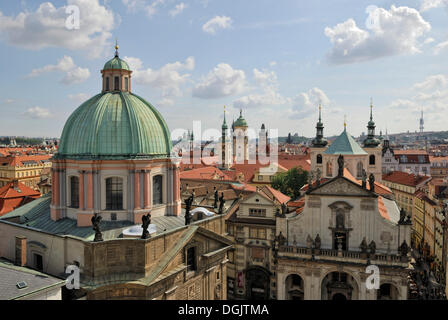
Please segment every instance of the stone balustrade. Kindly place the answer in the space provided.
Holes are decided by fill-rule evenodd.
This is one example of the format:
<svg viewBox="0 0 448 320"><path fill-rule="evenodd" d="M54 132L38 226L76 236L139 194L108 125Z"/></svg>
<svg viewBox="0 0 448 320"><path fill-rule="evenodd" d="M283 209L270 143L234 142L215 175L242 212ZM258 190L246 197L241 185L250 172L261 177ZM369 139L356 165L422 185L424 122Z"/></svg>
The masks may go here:
<svg viewBox="0 0 448 320"><path fill-rule="evenodd" d="M278 255L279 258L293 258L320 260L333 260L331 261L370 264L396 266L406 267L409 263L408 257L403 257L396 254L390 254L378 253L374 254L362 253L358 251L349 251L330 249L314 249L290 245L279 246Z"/></svg>

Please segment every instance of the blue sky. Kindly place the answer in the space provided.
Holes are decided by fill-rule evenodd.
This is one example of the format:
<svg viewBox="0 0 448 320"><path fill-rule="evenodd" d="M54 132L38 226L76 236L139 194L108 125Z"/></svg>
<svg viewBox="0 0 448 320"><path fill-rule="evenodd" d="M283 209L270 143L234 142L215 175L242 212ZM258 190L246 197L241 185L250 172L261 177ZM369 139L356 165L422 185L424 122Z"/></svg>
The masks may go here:
<svg viewBox="0 0 448 320"><path fill-rule="evenodd" d="M420 111L425 111L425 130L446 130L448 102L448 0L383 1L213 0L76 0L43 2L39 0L28 1L4 0L0 4L0 71L0 93L1 135L60 136L65 120L83 101L101 90L100 71L105 62L113 56L115 36L119 40L120 56L128 61L134 70L133 91L153 104L164 116L171 130L178 128L192 128L192 120L200 120L203 128L219 128L222 121L223 106L227 105L227 120L238 117L240 107L249 125L259 129L262 123L284 135L290 132L308 136L314 136L318 104L322 103L326 135L340 134L346 113L349 132L356 136L366 131L371 97L374 104L374 116L378 130L397 132L417 130ZM80 28L69 31L65 26L67 5L76 5L80 10Z"/></svg>

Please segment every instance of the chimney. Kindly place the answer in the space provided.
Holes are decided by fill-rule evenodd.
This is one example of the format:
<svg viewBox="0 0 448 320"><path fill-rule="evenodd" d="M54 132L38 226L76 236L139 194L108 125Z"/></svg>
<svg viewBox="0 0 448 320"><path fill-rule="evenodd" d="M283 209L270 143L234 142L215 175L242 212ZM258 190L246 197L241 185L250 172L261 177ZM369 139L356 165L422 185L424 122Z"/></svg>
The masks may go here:
<svg viewBox="0 0 448 320"><path fill-rule="evenodd" d="M15 239L15 264L19 266L25 266L27 262L27 238L22 236L16 236Z"/></svg>

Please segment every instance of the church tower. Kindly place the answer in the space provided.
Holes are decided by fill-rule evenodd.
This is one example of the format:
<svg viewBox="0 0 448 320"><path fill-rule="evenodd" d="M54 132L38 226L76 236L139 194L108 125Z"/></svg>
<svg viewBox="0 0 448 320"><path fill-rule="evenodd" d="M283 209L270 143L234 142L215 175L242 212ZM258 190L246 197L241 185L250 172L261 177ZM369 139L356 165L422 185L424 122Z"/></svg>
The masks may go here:
<svg viewBox="0 0 448 320"><path fill-rule="evenodd" d="M382 149L380 140L375 137L375 130L376 126L373 120L373 103L371 100L370 109L370 119L367 126L368 132L367 138L363 142L363 146L364 150L368 153L368 161L366 171L367 175L374 174L376 181L382 181L382 169L381 165L382 161Z"/></svg>
<svg viewBox="0 0 448 320"><path fill-rule="evenodd" d="M226 115L225 106L224 108L224 118L222 126L222 134L220 143L221 167L222 168L228 170L232 165L232 146L231 141L228 134L228 126L226 122Z"/></svg>
<svg viewBox="0 0 448 320"><path fill-rule="evenodd" d="M323 131L324 127L321 116L321 105L319 105L319 117L318 121L316 125L316 137L312 141L310 149L311 171L315 171L318 169L323 173L323 153L326 149L328 142L324 137Z"/></svg>
<svg viewBox="0 0 448 320"><path fill-rule="evenodd" d="M246 121L242 115L242 110L240 110L240 115L238 119L234 122L233 127L233 154L236 162L241 163L249 160L249 156L248 133L248 125Z"/></svg>

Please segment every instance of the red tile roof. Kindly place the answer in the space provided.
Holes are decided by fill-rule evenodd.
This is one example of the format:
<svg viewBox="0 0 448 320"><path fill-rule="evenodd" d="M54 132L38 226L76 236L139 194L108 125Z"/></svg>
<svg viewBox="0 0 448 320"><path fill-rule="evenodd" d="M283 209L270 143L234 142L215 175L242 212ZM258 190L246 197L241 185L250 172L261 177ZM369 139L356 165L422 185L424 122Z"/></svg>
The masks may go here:
<svg viewBox="0 0 448 320"><path fill-rule="evenodd" d="M274 198L280 203L282 204L288 202L290 199L290 197L275 189L271 187L267 186L266 186L259 190L262 192L263 192L269 196L269 195Z"/></svg>
<svg viewBox="0 0 448 320"><path fill-rule="evenodd" d="M229 177L219 169L218 168L209 166L210 167L204 167L191 170L186 170L181 172L180 174L180 178L183 179L206 180L233 180Z"/></svg>
<svg viewBox="0 0 448 320"><path fill-rule="evenodd" d="M40 197L40 192L28 187L22 183L15 181L17 182L11 182L1 188L0 189L0 216L5 214L26 203Z"/></svg>
<svg viewBox="0 0 448 320"><path fill-rule="evenodd" d="M420 184L426 181L431 179L430 177L426 176L416 175L405 172L399 171L392 171L387 174L383 175L382 179L389 182L405 185L415 187Z"/></svg>
<svg viewBox="0 0 448 320"><path fill-rule="evenodd" d="M2 157L0 159L0 165L19 166L17 167L25 166L28 162L33 163L31 162L36 162L36 164L42 164L44 160L45 161L49 161L52 156L53 155L22 155L18 156L14 156Z"/></svg>

